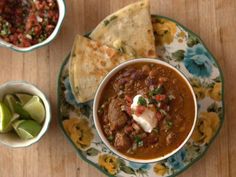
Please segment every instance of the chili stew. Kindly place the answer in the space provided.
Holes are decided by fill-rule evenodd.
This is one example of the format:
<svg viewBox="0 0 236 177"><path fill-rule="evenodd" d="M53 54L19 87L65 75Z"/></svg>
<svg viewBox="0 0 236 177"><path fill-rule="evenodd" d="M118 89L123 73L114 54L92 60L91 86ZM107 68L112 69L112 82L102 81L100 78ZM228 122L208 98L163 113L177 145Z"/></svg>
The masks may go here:
<svg viewBox="0 0 236 177"><path fill-rule="evenodd" d="M105 136L111 145L120 152L126 156L138 159L151 159L163 156L178 148L186 138L191 130L194 122L195 111L195 105L193 96L191 91L185 80L174 70L166 66L155 63L136 63L127 66L114 75L108 82L102 91L97 112L98 118Z"/></svg>

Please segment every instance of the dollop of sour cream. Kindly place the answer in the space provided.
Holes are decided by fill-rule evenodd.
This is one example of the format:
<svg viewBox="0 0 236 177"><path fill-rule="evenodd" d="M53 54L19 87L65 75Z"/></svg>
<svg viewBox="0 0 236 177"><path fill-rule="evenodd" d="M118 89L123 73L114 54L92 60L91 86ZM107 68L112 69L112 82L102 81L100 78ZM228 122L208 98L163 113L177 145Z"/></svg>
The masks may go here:
<svg viewBox="0 0 236 177"><path fill-rule="evenodd" d="M147 106L146 108L142 114L137 116L135 113L137 109L138 106L141 106L138 103L139 97L142 97L142 95L136 95L133 99L133 103L131 105L131 109L133 113L132 116L135 122L136 122L142 127L145 132L151 133L154 127L155 128L157 124L157 120L155 116L155 112L150 109ZM146 102L148 103L148 101L146 98Z"/></svg>

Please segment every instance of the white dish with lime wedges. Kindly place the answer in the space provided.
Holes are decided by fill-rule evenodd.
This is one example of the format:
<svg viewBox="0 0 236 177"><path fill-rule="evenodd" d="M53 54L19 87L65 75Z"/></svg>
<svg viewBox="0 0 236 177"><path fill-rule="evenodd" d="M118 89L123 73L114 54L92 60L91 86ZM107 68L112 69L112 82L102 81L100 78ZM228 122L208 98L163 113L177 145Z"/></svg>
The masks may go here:
<svg viewBox="0 0 236 177"><path fill-rule="evenodd" d="M30 145L38 141L44 134L47 130L51 119L51 114L50 105L46 97L38 88L33 85L23 81L11 81L0 86L0 142L11 147L25 147Z"/></svg>

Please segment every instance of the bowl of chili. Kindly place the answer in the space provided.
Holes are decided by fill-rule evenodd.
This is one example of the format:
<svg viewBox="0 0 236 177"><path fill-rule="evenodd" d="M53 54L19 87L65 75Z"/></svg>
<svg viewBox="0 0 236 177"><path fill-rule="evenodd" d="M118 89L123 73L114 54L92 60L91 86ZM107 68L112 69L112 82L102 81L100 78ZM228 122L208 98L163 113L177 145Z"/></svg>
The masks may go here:
<svg viewBox="0 0 236 177"><path fill-rule="evenodd" d="M122 158L131 161L139 163L150 163L159 161L168 158L182 148L190 137L194 129L197 117L197 101L192 87L184 75L174 67L167 63L160 60L143 58L145 59L137 59L125 62L121 64L108 73L99 86L96 93L93 106L93 116L96 129L100 137L106 146L113 152Z"/></svg>
<svg viewBox="0 0 236 177"><path fill-rule="evenodd" d="M12 49L19 52L29 52L35 49L43 46L51 42L55 38L59 31L61 27L65 14L65 4L64 0L3 0L0 3L0 46Z"/></svg>

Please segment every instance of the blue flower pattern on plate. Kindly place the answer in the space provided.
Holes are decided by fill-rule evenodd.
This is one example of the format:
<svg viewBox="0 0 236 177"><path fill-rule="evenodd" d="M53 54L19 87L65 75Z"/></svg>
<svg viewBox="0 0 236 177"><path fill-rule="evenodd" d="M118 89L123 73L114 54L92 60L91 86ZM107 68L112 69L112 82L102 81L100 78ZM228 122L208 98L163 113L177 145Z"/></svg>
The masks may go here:
<svg viewBox="0 0 236 177"><path fill-rule="evenodd" d="M69 77L68 77L64 80L64 84L66 88L65 94L65 98L68 103L76 107L79 107L80 105L81 104L77 103L73 94L72 91L70 84Z"/></svg>
<svg viewBox="0 0 236 177"><path fill-rule="evenodd" d="M207 51L202 44L197 44L191 48L187 48L187 50L184 57L184 64L188 71L193 75L201 77L208 77L211 75L213 67L213 60L209 53Z"/></svg>
<svg viewBox="0 0 236 177"><path fill-rule="evenodd" d="M68 103L77 108L81 108L87 110L88 112L88 108L91 109L92 109L93 105L93 100L89 101L85 103L78 103L75 98L72 92L71 86L70 84L69 77L68 77L64 80L64 84L66 89L65 94L65 98Z"/></svg>
<svg viewBox="0 0 236 177"><path fill-rule="evenodd" d="M139 163L129 162L129 165L132 169L137 170L141 170L139 169L145 170L149 170L151 167L151 165L146 163L146 164Z"/></svg>
<svg viewBox="0 0 236 177"><path fill-rule="evenodd" d="M167 161L168 165L172 167L172 168L176 170L180 170L185 167L184 161L186 157L186 150L187 149L183 148L176 153L167 159Z"/></svg>
<svg viewBox="0 0 236 177"><path fill-rule="evenodd" d="M201 85L205 80L208 86L209 85L217 82L213 79L221 76L219 67L213 57L201 41L196 36L185 31L177 25L178 29L175 35L176 39L182 38L180 43L173 42L167 46L159 46L160 51L164 47L164 54L160 53L160 58L166 59L166 61L175 66L182 72L185 74L188 79L195 78L195 77L201 81ZM180 150L169 158L159 162L146 164L134 163L124 160L123 163L119 163L118 173L115 175L122 177L126 177L157 176L161 176L155 170L156 165L160 164L166 171L163 176L167 177L169 176L173 177L195 163L197 158L200 158L203 154L208 149L209 145L200 145L196 144L190 139L187 144ZM95 135L96 135L96 130L93 125L92 112L92 100L86 103L78 103L73 95L68 76L63 74L67 73L67 68L68 60L62 67L62 74L60 77L62 82L58 82L63 86L58 90L63 92L60 104L61 107L64 104L70 104L69 111L75 112L76 111L83 111L83 114L88 117ZM207 93L202 101L198 101L199 113L206 111L215 101ZM81 150L77 149L79 155L81 156L99 169L105 171L98 163L100 153L94 156L89 155L86 153L81 152ZM97 150L102 153L107 154L111 151L106 150L105 146L101 141L98 136L95 136L91 148ZM188 46L187 41L191 35L198 39L198 43L194 43L194 45ZM176 54L179 60L173 60L172 57L173 51L182 50ZM184 31L186 40L182 40L183 36L178 36L178 31ZM60 125L63 126L62 124L65 117L62 117L62 112L59 116ZM219 108L224 109L221 99L217 104ZM220 124L223 123L223 114L220 117ZM115 159L120 159L115 154L114 155Z"/></svg>

